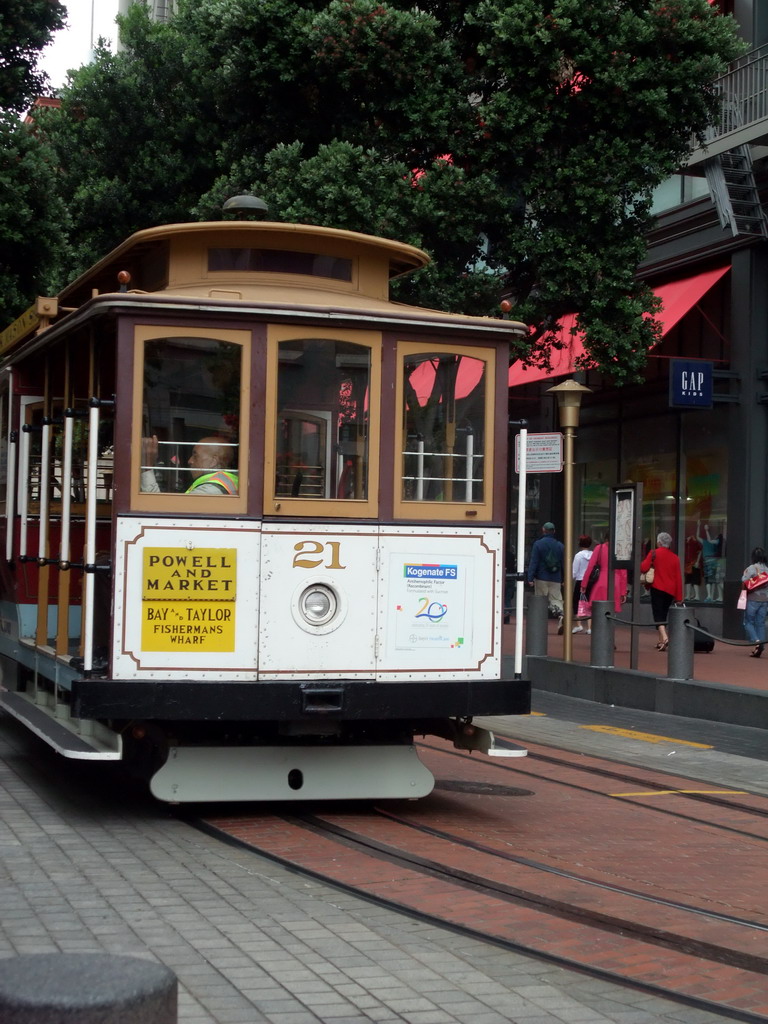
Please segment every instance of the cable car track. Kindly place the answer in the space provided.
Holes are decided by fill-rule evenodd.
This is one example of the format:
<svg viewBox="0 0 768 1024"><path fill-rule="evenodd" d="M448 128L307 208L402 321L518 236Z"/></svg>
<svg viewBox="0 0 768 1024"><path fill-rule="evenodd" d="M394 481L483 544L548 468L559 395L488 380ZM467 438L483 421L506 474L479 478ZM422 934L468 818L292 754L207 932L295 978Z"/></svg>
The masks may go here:
<svg viewBox="0 0 768 1024"><path fill-rule="evenodd" d="M764 923L748 921L742 918L705 908L699 908L677 901L653 897L627 887L602 882L589 878L585 875L565 870L546 863L492 849L482 844L463 839L461 841L466 848L489 854L502 859L560 877L655 904L712 918L719 921L768 932L768 924ZM425 826L416 824L377 808L376 812L381 815L406 826L430 835L453 842L458 841L456 836ZM344 830L338 829L341 836Z"/></svg>
<svg viewBox="0 0 768 1024"><path fill-rule="evenodd" d="M689 781L650 770L635 774L602 766L592 757L576 765L564 758L535 754L525 772L500 762L487 763L432 745L422 751L439 780L433 796L417 802L393 802L374 807L357 805L294 807L284 815L248 813L243 806L223 815L220 808L197 825L214 834L262 853L286 866L393 909L500 946L753 1024L768 1022L768 922L740 890L733 894L720 869L720 886L715 885L722 849L742 849L752 864L764 863L763 845L768 837L739 827L734 815L764 815L761 807L717 799L703 802L707 810L727 811L729 820L694 815L686 795L674 796L679 830L666 823L655 804L615 798L605 790L566 777L573 768L595 777L658 790ZM547 798L563 806L563 786L579 806L589 806L589 825L583 828L597 855L581 866L590 843L573 833L574 843L559 845L568 828L544 837L544 857L536 855L538 819L527 821L522 806L535 810ZM648 832L670 837L657 862L626 865L600 850L599 836L621 819ZM705 853L701 864L691 865L703 878L697 883L682 874L674 858L691 856L675 840L691 841L692 832ZM536 792L497 784L510 770L536 782ZM536 763L564 772L566 779L535 774ZM528 794L537 798L524 805L514 801ZM616 843L632 843L632 831Z"/></svg>
<svg viewBox="0 0 768 1024"><path fill-rule="evenodd" d="M669 791L669 778L681 778L676 773L667 775L660 770L646 769L652 773L666 778L663 782L645 775L641 777L616 770L607 769L542 753L528 744L527 764L542 763L565 768L572 771L625 783L659 792ZM676 798L727 810L741 812L768 820L768 801L758 794L744 792L756 803L748 804L743 801L728 799L713 794L679 791ZM518 761L513 766L499 760L493 766L502 771L513 772L515 776L525 776L541 780L540 775L527 769L524 762ZM768 840L768 833L750 832L707 818L706 825L760 840ZM642 805L660 814L671 815L695 822L701 822L700 818L682 812L677 803L673 809L647 804ZM605 795L603 790L547 776L547 780L571 788L598 795ZM431 744L419 743L420 748L444 752L457 757L465 756L458 752L444 750ZM611 794L611 799L632 803L637 802L637 796ZM502 747L505 738L496 736L497 742ZM702 785L713 785L705 780L699 780Z"/></svg>
<svg viewBox="0 0 768 1024"><path fill-rule="evenodd" d="M542 908L548 913L597 926L619 934L632 934L659 945L675 949L682 937L666 934L660 930L589 910L581 909L541 894L497 882L491 883L477 874L454 868L448 869L437 861L410 854L405 855L392 846L370 840L362 840L350 830L326 821L321 816L307 815L294 819L316 834L336 837L351 848L358 847L395 863L401 863L437 877L446 877L454 883L479 892L490 893L514 903L528 904ZM768 932L768 926L653 897L563 872L556 872L561 877L610 892L643 900L655 906L675 909L747 928ZM737 953L724 947L685 938L686 949L697 956L768 974L768 957ZM546 873L553 873L547 864L512 857L505 858ZM424 829L399 819L407 827L426 834L437 835L434 830ZM496 856L498 852L463 842L463 846ZM456 843L456 837L446 835L441 837Z"/></svg>
<svg viewBox="0 0 768 1024"><path fill-rule="evenodd" d="M477 905L482 898L503 901L513 914L515 906L532 911L542 917L556 917L564 922L594 930L620 941L656 947L660 952L702 964L695 988L719 969L736 973L735 982L743 987L745 975L764 983L768 968L768 958L738 952L716 944L697 941L592 912L576 912L574 908L541 896L498 884L490 886L478 875L445 868L437 862L400 854L394 849L368 841L362 842L348 830L322 822L314 815L286 817L280 820L295 829L297 834L333 841L336 845L414 872L423 882L444 883L475 896ZM294 856L281 856L250 840L238 839L230 829L224 829L207 821L197 821L196 825L209 833L255 851L291 869L421 921L449 928L480 941L489 942L512 951L545 959L560 966L619 984L628 985L646 992L751 1024L766 1024L768 1014L730 1006L716 998L704 998L677 988L621 973L576 957L554 953L525 941L498 934L439 913L429 912L397 897L387 897L344 879L343 868L337 875L300 864ZM734 923L734 919L693 908L685 908L688 913ZM763 930L763 926L753 922L736 921L742 928ZM664 906L666 902L640 896L652 905ZM344 860L343 854L333 858L340 867ZM735 983L722 979L725 985Z"/></svg>

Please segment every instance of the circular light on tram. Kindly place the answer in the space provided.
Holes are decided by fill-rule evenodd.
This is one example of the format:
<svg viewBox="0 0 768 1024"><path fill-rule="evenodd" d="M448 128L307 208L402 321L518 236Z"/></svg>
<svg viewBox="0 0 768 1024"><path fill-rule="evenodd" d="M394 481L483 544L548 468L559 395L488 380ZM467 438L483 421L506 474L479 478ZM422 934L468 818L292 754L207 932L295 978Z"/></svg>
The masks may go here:
<svg viewBox="0 0 768 1024"><path fill-rule="evenodd" d="M329 622L334 616L338 606L335 593L329 587L322 585L313 585L305 590L300 597L299 605L302 616L311 625L323 625Z"/></svg>

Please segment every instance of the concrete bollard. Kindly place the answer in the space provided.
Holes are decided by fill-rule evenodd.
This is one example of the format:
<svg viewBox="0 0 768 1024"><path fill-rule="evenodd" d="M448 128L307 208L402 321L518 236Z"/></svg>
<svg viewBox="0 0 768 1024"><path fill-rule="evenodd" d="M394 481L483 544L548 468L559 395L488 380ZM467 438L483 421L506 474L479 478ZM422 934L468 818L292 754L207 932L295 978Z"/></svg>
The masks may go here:
<svg viewBox="0 0 768 1024"><path fill-rule="evenodd" d="M533 594L529 597L527 609L526 624L525 651L526 655L537 656L546 656L548 643L548 597Z"/></svg>
<svg viewBox="0 0 768 1024"><path fill-rule="evenodd" d="M614 613L613 603L609 601L593 601L592 606L592 630L590 654L590 662L592 666L607 667L614 667L614 623L608 616Z"/></svg>
<svg viewBox="0 0 768 1024"><path fill-rule="evenodd" d="M172 971L160 964L134 957L103 954L54 954L20 955L0 960L0 1021L4 1024L177 1024L177 979Z"/></svg>
<svg viewBox="0 0 768 1024"><path fill-rule="evenodd" d="M673 606L669 608L667 623L669 642L667 664L667 674L669 678L678 679L691 679L693 675L695 632L686 625L686 621L691 621L692 617L689 608Z"/></svg>

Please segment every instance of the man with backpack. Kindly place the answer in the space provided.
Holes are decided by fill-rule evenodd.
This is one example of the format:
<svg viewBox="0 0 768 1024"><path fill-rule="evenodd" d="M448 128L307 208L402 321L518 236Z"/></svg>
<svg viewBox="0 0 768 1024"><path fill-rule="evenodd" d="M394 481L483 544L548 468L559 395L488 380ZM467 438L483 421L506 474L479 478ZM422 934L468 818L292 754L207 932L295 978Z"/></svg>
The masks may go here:
<svg viewBox="0 0 768 1024"><path fill-rule="evenodd" d="M533 543L527 574L528 583L533 585L535 595L547 597L550 610L554 610L559 618L558 635L563 633L563 600L562 593L564 545L554 537L555 527L553 523L547 522L542 525L542 536Z"/></svg>

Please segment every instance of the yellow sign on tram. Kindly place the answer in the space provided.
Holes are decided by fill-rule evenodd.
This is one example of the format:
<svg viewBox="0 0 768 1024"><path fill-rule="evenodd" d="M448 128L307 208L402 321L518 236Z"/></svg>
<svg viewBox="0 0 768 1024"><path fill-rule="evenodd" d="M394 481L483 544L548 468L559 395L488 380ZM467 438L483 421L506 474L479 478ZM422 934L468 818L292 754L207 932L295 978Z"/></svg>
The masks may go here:
<svg viewBox="0 0 768 1024"><path fill-rule="evenodd" d="M0 355L12 347L35 328L37 327L41 319L36 307L32 306L0 333Z"/></svg>
<svg viewBox="0 0 768 1024"><path fill-rule="evenodd" d="M235 651L235 625L237 550L233 548L147 548L143 552L142 648L146 651L222 652Z"/></svg>

